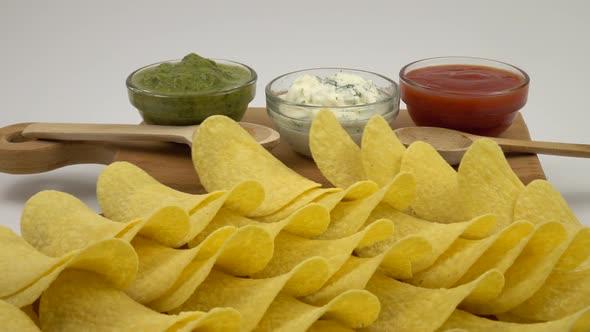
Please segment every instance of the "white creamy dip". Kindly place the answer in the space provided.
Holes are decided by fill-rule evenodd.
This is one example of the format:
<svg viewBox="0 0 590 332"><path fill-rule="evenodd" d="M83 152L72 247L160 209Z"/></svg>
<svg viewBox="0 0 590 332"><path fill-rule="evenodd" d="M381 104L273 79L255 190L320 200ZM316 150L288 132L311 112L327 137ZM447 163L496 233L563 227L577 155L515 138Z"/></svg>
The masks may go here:
<svg viewBox="0 0 590 332"><path fill-rule="evenodd" d="M320 106L328 108L333 107L340 107L337 109L332 109L339 119L347 121L356 120L361 116L366 119L377 112L377 108L374 113L369 109L346 109L345 106L355 106L375 103L385 98L385 96L372 81L364 79L357 75L341 72L325 78L309 75L304 75L296 79L285 94L280 97L288 102L312 106ZM298 119L311 118L316 115L304 111L300 108L285 105L281 108L281 112L286 116Z"/></svg>
<svg viewBox="0 0 590 332"><path fill-rule="evenodd" d="M381 115L389 122L393 120L398 113L394 109L394 98L392 92L359 75L341 71L332 71L329 76L305 75L297 76L284 91L280 92L275 95L286 102L276 104L278 110L267 112L277 127L281 135L281 139L285 139L296 152L306 155L311 156L309 145L309 132L312 120L321 109L327 109L333 112L343 128L356 143L360 144L364 127L371 117L377 114Z"/></svg>

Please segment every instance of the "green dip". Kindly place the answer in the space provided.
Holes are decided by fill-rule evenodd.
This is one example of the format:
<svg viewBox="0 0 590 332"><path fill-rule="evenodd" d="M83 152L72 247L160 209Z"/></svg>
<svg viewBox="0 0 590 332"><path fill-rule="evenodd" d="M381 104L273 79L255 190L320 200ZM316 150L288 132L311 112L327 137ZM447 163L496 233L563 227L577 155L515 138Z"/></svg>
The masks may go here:
<svg viewBox="0 0 590 332"><path fill-rule="evenodd" d="M138 87L155 93L168 94L209 93L226 90L237 86L247 81L251 75L246 69L235 66L220 64L212 60L204 58L196 54L192 53L184 57L180 62L172 63L164 63L139 71L133 78L132 83Z"/></svg>
<svg viewBox="0 0 590 332"><path fill-rule="evenodd" d="M168 61L146 67L132 73L127 79L126 83L130 102L137 108L146 123L164 125L185 125L198 124L210 116L219 114L227 116L239 122L247 109L249 102L255 97L257 74L250 68L240 64L225 60L214 61L194 54L189 54L180 61Z"/></svg>

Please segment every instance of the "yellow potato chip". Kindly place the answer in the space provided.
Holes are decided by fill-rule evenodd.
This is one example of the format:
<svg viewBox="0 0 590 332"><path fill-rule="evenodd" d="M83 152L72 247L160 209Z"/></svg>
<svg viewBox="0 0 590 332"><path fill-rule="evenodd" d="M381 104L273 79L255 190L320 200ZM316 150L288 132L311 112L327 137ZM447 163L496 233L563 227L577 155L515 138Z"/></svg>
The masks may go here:
<svg viewBox="0 0 590 332"><path fill-rule="evenodd" d="M359 200L365 198L379 190L377 184L371 181L359 181L350 186L345 189L338 192L328 194L324 196L318 198L315 202L324 206L331 211L341 202L345 202Z"/></svg>
<svg viewBox="0 0 590 332"><path fill-rule="evenodd" d="M577 218L571 210L562 196L548 181L542 180L535 180L528 184L519 195L515 204L513 216L514 220L518 220L522 219L530 221L534 223L542 223L548 221L558 221L576 228L578 228L582 226Z"/></svg>
<svg viewBox="0 0 590 332"><path fill-rule="evenodd" d="M200 246L190 249L173 249L141 237L137 237L131 242L139 258L139 266L137 277L125 292L134 300L158 311L167 311L175 308L187 300L196 288L206 277L214 265L221 249L226 241L236 230L229 226L211 234Z"/></svg>
<svg viewBox="0 0 590 332"><path fill-rule="evenodd" d="M312 325L308 330L307 328L307 332L353 332L356 331L352 329L342 325L335 321L329 320L319 320L312 324Z"/></svg>
<svg viewBox="0 0 590 332"><path fill-rule="evenodd" d="M383 259L381 263L381 270L389 276L400 279L407 279L412 277L416 272L420 264L432 254L433 250L432 244L428 240L421 236L410 235L398 240L382 255Z"/></svg>
<svg viewBox="0 0 590 332"><path fill-rule="evenodd" d="M322 318L335 321L347 327L354 328L361 328L370 324L376 319L379 314L380 308L379 300L372 294L363 290L353 290L342 293L324 306L318 307L303 303L294 298L287 295L279 295L274 301L257 327L254 331L304 331L314 324L318 319Z"/></svg>
<svg viewBox="0 0 590 332"><path fill-rule="evenodd" d="M317 236L325 231L330 222L330 216L328 210L324 207L316 203L310 203L296 211L286 218L282 220L274 222L262 222L246 217L240 215L230 210L224 209L220 209L214 218L202 232L192 241L188 244L198 243L212 232L222 227L227 226L241 227L249 225L253 225L263 228L274 237L283 229L293 234L303 237L309 238Z"/></svg>
<svg viewBox="0 0 590 332"><path fill-rule="evenodd" d="M375 222L364 229L347 237L334 240L310 240L286 233L280 233L275 239L275 249L273 257L265 268L259 272L252 275L256 278L266 278L276 276L285 273L290 270L300 262L308 258L317 256L326 258L330 266L330 274L336 272L345 262L356 247L365 246L385 239L391 236L393 230L393 226L391 222L387 220L381 220Z"/></svg>
<svg viewBox="0 0 590 332"><path fill-rule="evenodd" d="M101 240L116 237L129 241L138 234L148 237L165 245L177 247L186 243L190 227L189 217L181 208L172 206L161 208L145 218L131 221L127 223L115 222L101 216L74 196L59 191L42 191L31 197L25 205L21 219L21 235L30 243L46 255L55 256L60 256Z"/></svg>
<svg viewBox="0 0 590 332"><path fill-rule="evenodd" d="M366 180L366 177L362 162L361 151L359 147L342 127L333 113L326 109L319 111L313 120L310 130L310 149L314 160L322 174L335 186L341 188L346 188L352 185L356 182Z"/></svg>
<svg viewBox="0 0 590 332"><path fill-rule="evenodd" d="M4 331L35 332L39 332L41 331L32 319L25 313L13 305L2 300L0 300L0 324L1 322L0 330Z"/></svg>
<svg viewBox="0 0 590 332"><path fill-rule="evenodd" d="M37 310L38 308L38 301L33 302L33 303L20 308L20 310L26 314L35 324L35 325L40 326L40 324Z"/></svg>
<svg viewBox="0 0 590 332"><path fill-rule="evenodd" d="M409 172L414 175L416 186L416 193L415 198L410 205L411 211L419 218L435 222L445 223L458 222L472 218L465 218L460 202L460 196L458 184L458 176L454 169L443 159L433 147L426 143L418 141L410 145L404 154L401 163L400 171L405 172Z"/></svg>
<svg viewBox="0 0 590 332"><path fill-rule="evenodd" d="M516 259L504 274L506 280L506 284L500 295L496 298L485 303L470 303L468 300L464 305L463 309L475 314L488 315L505 312L514 308L525 301L535 293L541 287L548 277L551 271L571 241L562 225L556 222L548 222L548 223L537 225L535 231L529 236L528 241Z"/></svg>
<svg viewBox="0 0 590 332"><path fill-rule="evenodd" d="M407 173L400 173L385 186L374 193L361 199L352 201L341 201L331 210L331 222L327 230L318 237L321 239L336 239L351 235L363 226L373 210L380 202L387 200L388 204L401 208L405 208L410 202L413 196L413 177ZM408 190L404 187L410 187Z"/></svg>
<svg viewBox="0 0 590 332"><path fill-rule="evenodd" d="M462 198L466 219L472 218L485 213L494 213L497 217L497 225L499 229L509 224L512 220L516 200L524 186L518 177L513 171L507 161L500 147L493 141L489 139L479 139L473 143L463 157L459 169L459 187Z"/></svg>
<svg viewBox="0 0 590 332"><path fill-rule="evenodd" d="M381 313L377 321L361 331L433 331L441 326L461 302L468 298L473 301L484 302L495 297L501 290L504 284L503 275L498 271L490 270L475 281L455 288L447 289L427 289L414 286L396 280L378 272L374 274L367 286L367 290L376 295L381 303Z"/></svg>
<svg viewBox="0 0 590 332"><path fill-rule="evenodd" d="M363 257L369 257L383 251L383 248L388 246L401 239L413 235L422 238L428 242L431 247L431 251L427 253L418 261L413 262L411 268L412 273L402 273L390 274L403 278L410 278L415 273L423 270L432 265L439 256L445 251L460 237L474 239L484 238L495 225L495 217L492 215L484 215L465 222L461 222L446 224L430 222L409 215L392 208L393 207L383 204L379 204L373 211L368 222L378 219L384 218L392 221L395 226L394 238L376 244L372 247L357 249L357 253Z"/></svg>
<svg viewBox="0 0 590 332"><path fill-rule="evenodd" d="M578 311L590 307L590 271L589 269L574 271L554 271L536 293L521 304L510 311L511 314L521 317L525 319L541 321L561 319Z"/></svg>
<svg viewBox="0 0 590 332"><path fill-rule="evenodd" d="M273 242L274 236L263 228L255 225L248 225L238 229L225 243L216 262L218 268L230 274L238 276L247 276L256 273L265 268L273 256L274 244Z"/></svg>
<svg viewBox="0 0 590 332"><path fill-rule="evenodd" d="M209 275L192 296L181 306L173 311L180 312L188 310L209 310L216 307L230 307L239 311L242 316L241 331L251 331L258 324L273 301L278 296L279 292L296 296L302 296L313 292L321 287L328 277L328 263L324 258L316 257L303 261L287 273L269 279L259 279L239 278L214 270Z"/></svg>
<svg viewBox="0 0 590 332"><path fill-rule="evenodd" d="M361 150L362 162L367 178L375 182L380 186L384 186L388 183L400 172L402 159L406 147L401 143L392 129L382 116L376 115L370 119L364 129L362 139Z"/></svg>
<svg viewBox="0 0 590 332"><path fill-rule="evenodd" d="M303 302L317 306L324 305L345 291L356 289L360 290L365 288L367 283L382 262L383 257L361 258L354 256L350 256L342 265L318 291L303 298Z"/></svg>
<svg viewBox="0 0 590 332"><path fill-rule="evenodd" d="M493 244L486 249L475 263L471 265L467 271L463 275L456 284L463 284L472 281L480 275L491 269L495 269L500 271L505 272L512 266L527 244L534 229L532 224L524 221L520 221L512 224L500 232L495 238Z"/></svg>
<svg viewBox="0 0 590 332"><path fill-rule="evenodd" d="M451 329L462 329L466 331L480 332L494 331L517 332L543 332L566 331L574 331L581 332L590 330L590 310L588 308L579 312L561 319L547 322L523 324L497 321L476 316L461 310L456 310L439 330L442 331L448 331Z"/></svg>
<svg viewBox="0 0 590 332"><path fill-rule="evenodd" d="M83 249L71 252L61 257L51 257L44 255L6 227L0 227L0 270L3 271L0 281L0 299L19 307L33 303L50 284L66 269L78 269L92 271L100 274L119 288L126 288L135 277L138 267L137 256L129 243L118 239L105 240L89 246Z"/></svg>
<svg viewBox="0 0 590 332"><path fill-rule="evenodd" d="M567 271L579 268L579 267L584 268L582 263L589 262L590 254L590 228L586 227L583 228L567 226L566 227L573 238L569 245L569 246L561 257L554 269L557 271Z"/></svg>
<svg viewBox="0 0 590 332"><path fill-rule="evenodd" d="M321 185L303 177L284 165L265 149L261 146L242 128L229 118L222 116L211 116L201 124L194 137L192 151L193 163L203 185L208 191L223 190L228 190L245 180L253 180L258 182L262 185L265 195L264 200L259 207L247 215L254 216L264 216L274 213L287 205L304 192Z"/></svg>
<svg viewBox="0 0 590 332"><path fill-rule="evenodd" d="M528 235L534 230L534 226L526 221L512 224L501 231L489 237L479 240L457 239L430 267L414 275L408 282L420 287L435 288L448 288L457 284L469 270L470 274L463 283L473 280L486 271L493 269L497 269L503 272L510 266L522 251ZM507 258L502 265L496 260ZM476 262L483 264L475 267Z"/></svg>
<svg viewBox="0 0 590 332"><path fill-rule="evenodd" d="M179 192L161 184L139 168L131 164L123 162L118 162L107 166L99 178L97 191L100 206L105 216L117 221L127 221L137 218L141 218L154 211L171 205L182 207L189 215L190 229L185 242L190 241L205 228L221 207L233 210L240 214L249 213L261 204L264 198L264 190L261 184L255 181L243 181L236 184L227 191L219 191L204 195L193 195ZM127 181L121 178L125 177Z"/></svg>
<svg viewBox="0 0 590 332"><path fill-rule="evenodd" d="M190 214L200 205L210 200L222 196L223 192L215 192L204 195L192 195L175 190L162 184L140 168L128 162L115 162L105 167L99 176L97 183L97 196L100 207L106 217L116 221L126 222L143 217L162 207L172 205L181 207Z"/></svg>
<svg viewBox="0 0 590 332"><path fill-rule="evenodd" d="M191 331L198 329L214 331L239 331L240 315L236 310L229 308L220 308L206 312L184 312L178 315L168 315L155 312L135 302L119 289L113 288L111 284L105 281L95 274L82 271L68 270L63 273L47 290L42 296L39 309L42 331L79 331L83 330L102 331Z"/></svg>
<svg viewBox="0 0 590 332"><path fill-rule="evenodd" d="M264 222L274 222L282 220L288 218L291 214L305 206L313 202L331 194L343 191L339 188L313 188L304 193L299 196L293 201L281 209L269 215L260 217L255 217L254 219Z"/></svg>
<svg viewBox="0 0 590 332"><path fill-rule="evenodd" d="M354 289L364 289L375 272L380 266L382 272L394 277L411 277L412 273L412 264L420 259L432 250L430 245L424 238L409 236L398 241L391 246L384 252L374 257L368 258L361 258L354 256L350 256L346 262L332 276L324 285L321 290L305 298L305 302L314 305L321 305L325 304L343 292Z"/></svg>

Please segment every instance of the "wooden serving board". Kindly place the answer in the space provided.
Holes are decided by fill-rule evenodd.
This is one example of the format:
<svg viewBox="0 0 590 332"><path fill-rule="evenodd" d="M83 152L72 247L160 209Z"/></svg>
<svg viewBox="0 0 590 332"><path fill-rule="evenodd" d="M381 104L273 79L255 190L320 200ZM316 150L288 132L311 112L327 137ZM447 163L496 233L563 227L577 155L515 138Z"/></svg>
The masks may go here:
<svg viewBox="0 0 590 332"><path fill-rule="evenodd" d="M193 168L188 147L180 146L170 146L169 149L161 149L140 151L135 149L122 149L114 159L132 162L145 170L161 182L183 191L200 193L205 190L199 185L198 178ZM306 157L292 151L286 141L282 141L270 152L289 167L308 178L329 187L332 186L321 174L312 159ZM536 179L545 179L545 175L537 156L531 154L509 155L508 160L512 168L522 181L526 184ZM527 127L520 113L512 125L501 137L530 140L530 135ZM256 123L273 127L272 123L266 113L266 108L250 108L242 121ZM406 111L401 110L399 115L393 123L393 128L405 127L414 125Z"/></svg>
<svg viewBox="0 0 590 332"><path fill-rule="evenodd" d="M190 149L187 145L171 143L139 142L124 142L116 143L71 141L55 141L27 140L18 134L29 124L17 124L0 129L0 172L25 174L42 172L74 164L85 164L89 163L108 164L115 161L128 161L142 168L162 183L179 190L192 193L203 193L204 189L201 185L192 164ZM313 160L292 151L286 141L282 141L270 152L286 165L302 175L326 186L331 186L318 170ZM546 179L537 155L528 154L508 155L508 161L515 172L525 184L537 179ZM501 137L530 140L529 132L522 117L518 115L513 124ZM247 111L243 121L261 124L272 127L272 122L267 116L265 108L252 108ZM401 110L392 127L396 128L414 125L405 110Z"/></svg>

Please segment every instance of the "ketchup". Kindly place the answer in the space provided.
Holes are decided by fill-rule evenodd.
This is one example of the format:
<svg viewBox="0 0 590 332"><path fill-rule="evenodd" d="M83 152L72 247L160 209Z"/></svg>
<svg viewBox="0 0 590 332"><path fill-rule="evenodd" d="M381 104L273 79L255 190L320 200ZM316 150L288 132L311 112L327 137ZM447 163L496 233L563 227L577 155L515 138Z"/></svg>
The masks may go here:
<svg viewBox="0 0 590 332"><path fill-rule="evenodd" d="M426 126L445 127L485 135L497 135L510 126L519 109L525 105L528 93L528 77L505 70L486 66L474 65L453 64L424 67L412 70L404 75L402 70L400 85L401 96L407 107L411 117L417 125Z"/></svg>

